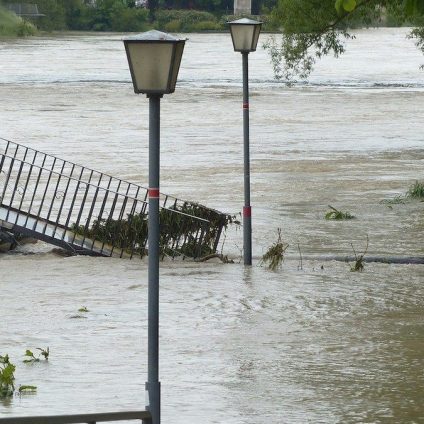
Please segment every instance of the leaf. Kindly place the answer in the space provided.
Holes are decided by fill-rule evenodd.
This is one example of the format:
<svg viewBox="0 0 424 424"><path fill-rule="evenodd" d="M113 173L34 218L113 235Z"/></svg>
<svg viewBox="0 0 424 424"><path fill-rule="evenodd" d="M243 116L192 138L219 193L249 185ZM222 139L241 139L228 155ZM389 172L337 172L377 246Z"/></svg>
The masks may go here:
<svg viewBox="0 0 424 424"><path fill-rule="evenodd" d="M406 16L410 17L416 14L417 10L417 0L406 0L404 8Z"/></svg>
<svg viewBox="0 0 424 424"><path fill-rule="evenodd" d="M7 354L4 356L0 356L0 363L4 364L8 364L9 362L9 356Z"/></svg>
<svg viewBox="0 0 424 424"><path fill-rule="evenodd" d="M36 386L28 385L23 385L19 387L19 393L33 393L37 391L37 387Z"/></svg>
<svg viewBox="0 0 424 424"><path fill-rule="evenodd" d="M343 11L343 0L336 0L335 4L335 8L338 14L340 15Z"/></svg>
<svg viewBox="0 0 424 424"><path fill-rule="evenodd" d="M41 353L41 355L46 359L44 360L48 360L49 354L49 347L45 348L47 349L37 348L37 351L38 349Z"/></svg>
<svg viewBox="0 0 424 424"><path fill-rule="evenodd" d="M356 7L356 0L343 0L343 9L348 12L352 12Z"/></svg>
<svg viewBox="0 0 424 424"><path fill-rule="evenodd" d="M25 355L26 356L33 358L35 358L33 352L27 349Z"/></svg>

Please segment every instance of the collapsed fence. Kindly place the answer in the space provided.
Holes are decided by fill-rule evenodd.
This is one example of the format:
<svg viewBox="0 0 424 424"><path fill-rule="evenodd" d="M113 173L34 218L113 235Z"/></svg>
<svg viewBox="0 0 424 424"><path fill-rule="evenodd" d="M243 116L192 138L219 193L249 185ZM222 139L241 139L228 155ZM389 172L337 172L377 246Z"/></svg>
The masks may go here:
<svg viewBox="0 0 424 424"><path fill-rule="evenodd" d="M94 255L128 257L138 256L143 257L148 251L147 237L148 203L148 189L106 174L59 158L2 138L0 138L0 229L33 237L61 247L76 253ZM161 193L160 220L160 243L162 255L173 257L189 257L196 258L216 252L222 232L232 220L231 216L193 202L184 201Z"/></svg>

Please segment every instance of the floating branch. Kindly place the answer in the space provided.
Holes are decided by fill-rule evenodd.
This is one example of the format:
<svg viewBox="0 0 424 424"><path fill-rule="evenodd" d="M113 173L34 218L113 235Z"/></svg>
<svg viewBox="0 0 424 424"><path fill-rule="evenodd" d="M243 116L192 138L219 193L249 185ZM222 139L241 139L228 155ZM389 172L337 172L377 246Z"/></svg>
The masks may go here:
<svg viewBox="0 0 424 424"><path fill-rule="evenodd" d="M285 250L290 246L282 241L281 227L277 229L278 234L278 238L276 242L272 245L262 257L261 264L263 263L267 264L268 268L272 270L276 270L277 268L281 268L282 263L284 259Z"/></svg>
<svg viewBox="0 0 424 424"><path fill-rule="evenodd" d="M369 240L368 235L367 235L365 251L360 255L358 256L354 248L353 243L351 243L352 249L354 253L355 257L355 261L354 265L350 267L350 271L353 272L362 272L364 268L364 257L367 252L369 244Z"/></svg>

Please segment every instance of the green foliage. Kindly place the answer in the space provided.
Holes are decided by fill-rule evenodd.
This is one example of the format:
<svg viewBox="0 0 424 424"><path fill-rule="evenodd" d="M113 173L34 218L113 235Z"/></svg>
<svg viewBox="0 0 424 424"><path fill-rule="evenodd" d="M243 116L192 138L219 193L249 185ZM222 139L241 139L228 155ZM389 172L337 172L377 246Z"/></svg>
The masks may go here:
<svg viewBox="0 0 424 424"><path fill-rule="evenodd" d="M117 248L129 251L133 249L135 253L139 253L143 257L147 236L147 216L144 214L129 216L125 219L118 220L110 219L105 219L95 220L90 228L80 225L75 225L71 226L71 230L90 239L94 239L108 245L112 245Z"/></svg>
<svg viewBox="0 0 424 424"><path fill-rule="evenodd" d="M7 354L4 356L0 356L0 399L12 396L16 387L14 385L15 379L14 373L16 368L14 364L11 363Z"/></svg>
<svg viewBox="0 0 424 424"><path fill-rule="evenodd" d="M62 30L67 29L66 14L66 10L64 6L66 0L37 0L36 2L38 6L39 12L46 16L40 17L37 21L37 25L40 29L45 31Z"/></svg>
<svg viewBox="0 0 424 424"><path fill-rule="evenodd" d="M29 22L24 20L13 13L3 8L0 3L0 37L21 37L28 36L36 34L37 31L35 26Z"/></svg>
<svg viewBox="0 0 424 424"><path fill-rule="evenodd" d="M203 21L193 24L191 31L195 32L210 31L217 31L222 30L222 26L217 22L215 21Z"/></svg>
<svg viewBox="0 0 424 424"><path fill-rule="evenodd" d="M85 306L84 306L80 308L79 307L78 312L82 312L86 313L89 312L88 308Z"/></svg>
<svg viewBox="0 0 424 424"><path fill-rule="evenodd" d="M392 209L392 205L401 204L405 204L405 197L401 195L398 195L391 199L384 199L379 203L386 205L391 209Z"/></svg>
<svg viewBox="0 0 424 424"><path fill-rule="evenodd" d="M405 0L404 5L405 15L411 17L424 14L424 1L422 0Z"/></svg>
<svg viewBox="0 0 424 424"><path fill-rule="evenodd" d="M47 16L37 19L37 25L43 30L48 31L69 29L74 30L118 31L144 31L149 28L147 25L149 12L145 8L134 8L134 2L122 0L98 0L95 7L89 5L82 0L36 0L40 11Z"/></svg>
<svg viewBox="0 0 424 424"><path fill-rule="evenodd" d="M423 199L424 201L424 183L422 183L418 181L416 181L408 190L406 194L406 197L416 199Z"/></svg>
<svg viewBox="0 0 424 424"><path fill-rule="evenodd" d="M36 357L33 352L31 350L27 349L25 355L26 359L23 360L24 363L31 363L40 362L40 356L44 357L44 361L48 361L49 355L49 347L45 348L47 349L37 348L40 352Z"/></svg>
<svg viewBox="0 0 424 424"><path fill-rule="evenodd" d="M343 212L338 210L330 205L328 206L331 210L326 213L325 215L325 219L328 220L350 220L356 218L348 212Z"/></svg>
<svg viewBox="0 0 424 424"><path fill-rule="evenodd" d="M37 387L32 385L21 385L18 390L20 394L31 394L36 392L37 391Z"/></svg>
<svg viewBox="0 0 424 424"><path fill-rule="evenodd" d="M148 12L146 9L130 7L123 0L98 0L96 7L86 9L89 11L88 15L90 19L88 23L91 29L98 31L145 31L147 28L148 17Z"/></svg>
<svg viewBox="0 0 424 424"><path fill-rule="evenodd" d="M281 228L277 229L278 234L278 238L276 242L272 245L262 257L261 263L265 263L270 270L275 270L281 268L284 257L285 252L289 245L284 243L282 240Z"/></svg>
<svg viewBox="0 0 424 424"><path fill-rule="evenodd" d="M186 202L181 205L174 204L171 208L160 208L160 247L163 255L178 255L196 257L213 253L215 248L214 244L221 231L231 223L238 223L235 218L194 203ZM106 219L95 220L90 228L80 225L73 224L71 227L73 231L90 239L99 241L118 249L122 249L128 253L139 254L142 258L146 253L146 247L148 235L148 223L146 214L128 215L129 216L120 220ZM205 221L192 218L197 217Z"/></svg>
<svg viewBox="0 0 424 424"><path fill-rule="evenodd" d="M180 32L181 30L181 22L177 19L175 19L165 24L164 29L167 32L173 33Z"/></svg>
<svg viewBox="0 0 424 424"><path fill-rule="evenodd" d="M264 46L269 52L276 79L284 79L289 84L298 78L306 79L312 71L317 60L325 55L332 54L337 57L344 53L346 41L354 37L348 32L348 28L361 26L380 25L384 16L388 16L392 23L398 24L415 22L422 27L424 20L424 0L407 0L403 2L396 0L323 0L319 2L312 0L278 0L277 6L273 9L272 18L274 22L282 31L281 41L272 36ZM409 36L416 39L416 45L424 52L424 28L415 28Z"/></svg>
<svg viewBox="0 0 424 424"><path fill-rule="evenodd" d="M216 25L215 29L221 28L215 16L208 12L192 10L158 10L155 15L156 17L155 26L158 30L174 32L180 31L181 32L191 32L198 31L202 23L208 22L207 26Z"/></svg>

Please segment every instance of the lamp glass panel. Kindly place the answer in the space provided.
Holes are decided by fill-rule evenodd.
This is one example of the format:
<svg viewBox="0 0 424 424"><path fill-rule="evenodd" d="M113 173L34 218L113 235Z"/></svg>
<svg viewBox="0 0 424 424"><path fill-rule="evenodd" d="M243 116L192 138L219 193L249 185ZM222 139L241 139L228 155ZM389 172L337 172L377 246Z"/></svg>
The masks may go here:
<svg viewBox="0 0 424 424"><path fill-rule="evenodd" d="M167 93L169 88L169 79L173 47L173 43L129 43L128 46L132 64L132 70L137 88L141 92L147 91L148 92Z"/></svg>
<svg viewBox="0 0 424 424"><path fill-rule="evenodd" d="M252 42L254 35L255 25L240 24L231 25L231 30L233 41L235 51L252 51Z"/></svg>
<svg viewBox="0 0 424 424"><path fill-rule="evenodd" d="M255 25L255 31L252 46L252 51L255 51L257 47L259 37L261 29L261 25Z"/></svg>
<svg viewBox="0 0 424 424"><path fill-rule="evenodd" d="M183 41L175 44L175 57L172 71L170 92L173 92L175 89L177 79L181 61L185 43L185 41Z"/></svg>

